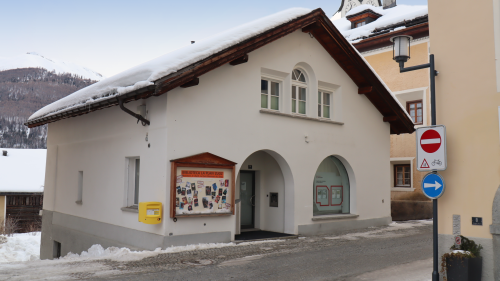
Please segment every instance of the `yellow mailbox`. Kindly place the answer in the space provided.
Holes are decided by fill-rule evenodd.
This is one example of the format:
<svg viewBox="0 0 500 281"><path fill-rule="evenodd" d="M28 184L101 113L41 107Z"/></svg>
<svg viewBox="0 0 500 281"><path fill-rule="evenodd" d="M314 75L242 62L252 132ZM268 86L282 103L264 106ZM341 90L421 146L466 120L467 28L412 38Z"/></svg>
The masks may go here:
<svg viewBox="0 0 500 281"><path fill-rule="evenodd" d="M139 214L138 218L139 222L141 222L147 224L158 224L161 222L162 218L162 203L160 202L139 202Z"/></svg>

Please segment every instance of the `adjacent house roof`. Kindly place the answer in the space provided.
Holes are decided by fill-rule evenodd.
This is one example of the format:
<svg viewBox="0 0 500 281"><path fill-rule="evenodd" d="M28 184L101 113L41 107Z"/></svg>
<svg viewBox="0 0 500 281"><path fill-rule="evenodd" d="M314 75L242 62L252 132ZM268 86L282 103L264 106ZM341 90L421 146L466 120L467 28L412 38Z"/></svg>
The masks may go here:
<svg viewBox="0 0 500 281"><path fill-rule="evenodd" d="M321 9L311 10L300 8L292 8L251 22L231 29L207 39L185 47L96 83L42 108L31 116L26 124L30 128L59 120L84 114L118 104L118 97L126 102L161 95L177 87L189 83L204 74L224 64L243 60L253 51L261 47L300 29L304 32L311 33L338 63L360 89L359 93L365 95L384 116L384 120L391 123L391 133L410 133L414 131L414 126L406 111L366 61L350 43L339 32Z"/></svg>
<svg viewBox="0 0 500 281"><path fill-rule="evenodd" d="M351 28L351 22L345 18L334 20L333 23L338 30L342 33L349 42L353 43L356 48L360 51L365 51L374 47L378 48L391 45L389 38L397 35L404 34L409 35L416 39L423 37L428 36L429 32L428 17L428 10L427 6L415 6L401 5L385 10L381 7L376 7L369 5L361 5L348 12L345 17L363 13L366 9L381 15L378 19L363 26L355 28Z"/></svg>
<svg viewBox="0 0 500 281"><path fill-rule="evenodd" d="M5 149L0 148L0 195L4 195L12 193L24 193L43 192L44 190L45 171L46 161L46 149ZM7 156L3 156L2 151L7 151Z"/></svg>

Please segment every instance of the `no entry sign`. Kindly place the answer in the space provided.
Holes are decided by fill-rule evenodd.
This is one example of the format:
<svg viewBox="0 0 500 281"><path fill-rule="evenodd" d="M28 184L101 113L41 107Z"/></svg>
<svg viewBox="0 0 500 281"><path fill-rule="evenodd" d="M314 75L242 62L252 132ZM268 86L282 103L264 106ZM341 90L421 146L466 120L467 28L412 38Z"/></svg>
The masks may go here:
<svg viewBox="0 0 500 281"><path fill-rule="evenodd" d="M442 124L437 126L421 127L416 129L417 147L417 170L422 171L433 171L446 170L447 165L446 160L446 128Z"/></svg>

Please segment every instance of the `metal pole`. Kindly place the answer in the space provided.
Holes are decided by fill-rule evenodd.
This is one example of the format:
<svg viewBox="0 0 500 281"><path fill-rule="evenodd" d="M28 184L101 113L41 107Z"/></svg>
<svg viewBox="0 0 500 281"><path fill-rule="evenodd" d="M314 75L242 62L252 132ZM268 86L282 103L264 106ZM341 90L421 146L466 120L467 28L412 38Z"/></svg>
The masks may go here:
<svg viewBox="0 0 500 281"><path fill-rule="evenodd" d="M433 266L432 281L439 281L438 260L439 262L438 255L438 203L437 199L433 199ZM430 70L430 84L431 106L431 125L436 125L436 113L435 90L435 78L436 74L434 62L434 56L432 53L429 58Z"/></svg>

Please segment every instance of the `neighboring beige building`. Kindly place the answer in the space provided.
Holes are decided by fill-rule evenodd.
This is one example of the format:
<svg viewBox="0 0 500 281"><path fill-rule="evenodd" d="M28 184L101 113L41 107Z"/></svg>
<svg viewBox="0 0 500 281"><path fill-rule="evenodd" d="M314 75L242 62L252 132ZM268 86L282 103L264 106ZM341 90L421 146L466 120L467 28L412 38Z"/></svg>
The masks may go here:
<svg viewBox="0 0 500 281"><path fill-rule="evenodd" d="M453 243L454 230L483 245L483 280L500 280L500 171L499 120L500 98L500 0L466 1L441 0L443 1L429 1L429 17L432 27L430 34L432 40L431 53L435 55L436 70L440 71L436 79L436 100L437 124L445 125L447 132L447 171L440 172L446 183L446 191L438 201L439 241L440 255L449 250ZM482 218L482 225L472 225L473 217ZM460 224L453 224L453 215L460 215ZM457 15L466 15L466 20L458 23L456 19Z"/></svg>
<svg viewBox="0 0 500 281"><path fill-rule="evenodd" d="M429 70L426 69L399 74L399 66L393 59L393 50L390 38L397 35L406 34L413 37L411 53L411 58L407 64L407 66L429 63L429 26L426 6L412 6L400 5L393 7L394 1L386 1L382 7L367 5L360 5L349 11L345 11L346 17L334 21L335 25L341 32L365 58L377 73L396 96L399 102L406 107L417 127L430 125ZM399 134L395 133L391 137L390 184L392 207L392 215L394 220L431 218L432 214L430 201L424 196L420 187L424 173L417 170L416 159L416 141L415 134ZM429 202L407 204L399 200L410 201L427 201ZM338 10L344 11L347 7L342 7Z"/></svg>

